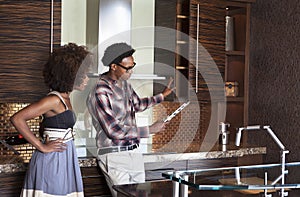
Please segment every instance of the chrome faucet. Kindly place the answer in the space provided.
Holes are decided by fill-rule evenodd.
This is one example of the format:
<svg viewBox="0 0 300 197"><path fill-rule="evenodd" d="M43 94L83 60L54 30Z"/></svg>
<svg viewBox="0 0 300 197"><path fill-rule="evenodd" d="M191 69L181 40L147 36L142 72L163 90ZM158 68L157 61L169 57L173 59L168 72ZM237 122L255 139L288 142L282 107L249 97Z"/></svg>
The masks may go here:
<svg viewBox="0 0 300 197"><path fill-rule="evenodd" d="M255 125L257 126L253 126L241 127L239 128L236 136L236 146L240 146L241 137L243 129L244 130L256 130L261 129L260 125Z"/></svg>
<svg viewBox="0 0 300 197"><path fill-rule="evenodd" d="M236 137L236 146L240 146L241 137L243 129L244 130L255 130L266 129L267 131L280 148L281 158L281 175L274 181L273 181L271 185L275 185L280 179L283 186L285 182L285 175L288 174L288 170L285 169L285 165L286 161L285 162L286 156L286 154L290 152L289 151L285 149L285 147L275 134L270 127L271 126L264 126L256 125L254 126L248 126L239 128ZM288 196L288 192L285 192L283 187L281 190L281 197ZM266 194L267 193L265 189L265 196L271 196ZM267 176L267 174L264 175Z"/></svg>
<svg viewBox="0 0 300 197"><path fill-rule="evenodd" d="M281 150L285 150L285 147L284 146L275 134L271 129L270 126L266 126L254 125L256 126L251 126L243 127L239 128L239 129L236 136L236 146L240 146L241 137L243 129L244 130L253 130L266 129L271 136L281 149Z"/></svg>

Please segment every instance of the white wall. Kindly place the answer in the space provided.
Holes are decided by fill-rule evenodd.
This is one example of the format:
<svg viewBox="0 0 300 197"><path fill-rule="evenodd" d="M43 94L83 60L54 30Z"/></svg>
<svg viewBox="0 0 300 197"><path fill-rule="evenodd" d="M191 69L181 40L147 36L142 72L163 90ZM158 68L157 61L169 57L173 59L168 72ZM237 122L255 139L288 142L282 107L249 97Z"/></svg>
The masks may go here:
<svg viewBox="0 0 300 197"><path fill-rule="evenodd" d="M132 44L137 50L135 54L135 59L138 64L135 70L136 73L140 73L145 74L153 73L154 49L153 51L154 41L154 32L148 27L154 27L154 0L132 0Z"/></svg>
<svg viewBox="0 0 300 197"><path fill-rule="evenodd" d="M134 54L135 62L138 64L134 70L134 74L153 74L154 68L154 33L153 28L155 23L154 16L155 0L132 0L132 34L131 40L132 46L137 50ZM138 95L143 96L153 96L153 80L130 80L133 87L136 91ZM145 122L148 118L148 124L152 124L152 110L150 109L142 113L137 113L137 122Z"/></svg>
<svg viewBox="0 0 300 197"><path fill-rule="evenodd" d="M61 39L61 43L64 44L71 42L77 43L79 45L86 45L86 1L84 0L62 0L62 10Z"/></svg>
<svg viewBox="0 0 300 197"><path fill-rule="evenodd" d="M131 0L132 8L131 24L128 21L127 25L131 25L131 37L129 41L126 37L126 41L131 42L132 46L137 49L136 53L134 55L135 61L138 63L135 69L135 73L140 74L148 74L153 73L154 49L153 51L154 41L154 32L148 27L154 27L154 5L155 0ZM86 45L86 4L86 0L62 0L62 25L61 40L62 44L66 44L69 42L74 42L80 45ZM122 16L122 14L116 13L117 16ZM125 20L130 20L127 16ZM99 39L100 43L103 40ZM104 33L98 32L102 35ZM108 23L105 24L109 24L109 19ZM112 29L116 27L110 28ZM141 30L143 33L141 34Z"/></svg>

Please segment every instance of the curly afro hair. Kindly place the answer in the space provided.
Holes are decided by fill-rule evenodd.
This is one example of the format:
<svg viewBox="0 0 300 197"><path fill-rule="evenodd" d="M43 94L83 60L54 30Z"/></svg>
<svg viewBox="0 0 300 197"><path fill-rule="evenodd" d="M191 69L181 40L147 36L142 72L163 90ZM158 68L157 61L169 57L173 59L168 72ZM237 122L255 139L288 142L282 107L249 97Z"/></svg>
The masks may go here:
<svg viewBox="0 0 300 197"><path fill-rule="evenodd" d="M109 66L114 63L117 64L121 62L122 60L123 59L132 55L135 51L131 46L125 43L115 43L106 48L106 49L102 58L102 63L103 61L104 66Z"/></svg>
<svg viewBox="0 0 300 197"><path fill-rule="evenodd" d="M79 46L73 43L68 44L60 47L54 50L52 54L51 53L47 62L44 67L43 73L44 79L45 84L53 91L64 92L71 92L73 89L73 87L81 84L87 73L92 62L92 57L90 52L86 50L85 46Z"/></svg>

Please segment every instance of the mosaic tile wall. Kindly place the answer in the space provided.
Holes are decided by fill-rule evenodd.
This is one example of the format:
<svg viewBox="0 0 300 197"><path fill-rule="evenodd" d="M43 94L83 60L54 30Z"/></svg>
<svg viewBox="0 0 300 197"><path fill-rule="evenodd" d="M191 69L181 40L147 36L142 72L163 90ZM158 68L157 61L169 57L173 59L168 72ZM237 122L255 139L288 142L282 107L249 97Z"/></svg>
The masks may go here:
<svg viewBox="0 0 300 197"><path fill-rule="evenodd" d="M25 107L29 104L27 103L0 103L0 139L3 140L7 139L9 137L14 136L19 134L10 122L9 118L16 112ZM30 159L32 154L35 149L31 144L27 143L28 144L17 145L13 145L13 148L20 153L20 155L25 163L28 163ZM41 117L28 121L28 125L30 126L32 132L38 137L39 135L39 124L41 120ZM0 144L0 156L14 155L14 152L10 150L2 144Z"/></svg>
<svg viewBox="0 0 300 197"><path fill-rule="evenodd" d="M210 103L200 102L191 102L183 111L173 118L163 131L154 135L152 141L152 148L158 152L196 152L200 150L200 146L203 140L207 130L209 122L210 116ZM182 103L174 102L168 102L166 101L158 105L153 108L153 115L154 121L165 118L169 114L176 110Z"/></svg>
<svg viewBox="0 0 300 197"><path fill-rule="evenodd" d="M191 102L183 111L173 118L163 131L153 136L153 140L152 148L159 152L196 152L200 150L200 146L203 140L207 130L210 118L210 103L206 102ZM11 136L19 134L9 121L9 119L14 113L28 105L27 103L0 103L0 139L3 140ZM167 101L154 107L153 110L153 115L154 121L165 118L168 115L177 109L182 103L176 102L167 102ZM31 144L18 145L13 145L13 148L19 152L21 157L25 163L28 163L35 148ZM36 118L36 119L28 121L31 129L38 138L39 136L39 124L42 118ZM4 145L0 144L0 156L13 156L14 152L5 147Z"/></svg>

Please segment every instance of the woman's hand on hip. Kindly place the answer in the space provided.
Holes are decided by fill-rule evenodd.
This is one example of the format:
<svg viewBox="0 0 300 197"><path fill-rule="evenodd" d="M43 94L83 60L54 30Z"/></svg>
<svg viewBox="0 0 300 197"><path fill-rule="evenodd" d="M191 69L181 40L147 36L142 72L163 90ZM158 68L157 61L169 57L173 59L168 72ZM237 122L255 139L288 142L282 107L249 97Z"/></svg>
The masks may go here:
<svg viewBox="0 0 300 197"><path fill-rule="evenodd" d="M67 144L64 143L62 139L58 139L51 141L50 141L48 136L47 135L45 142L44 147L43 145L43 150L40 150L44 153L57 152L62 152L66 150L67 148Z"/></svg>

